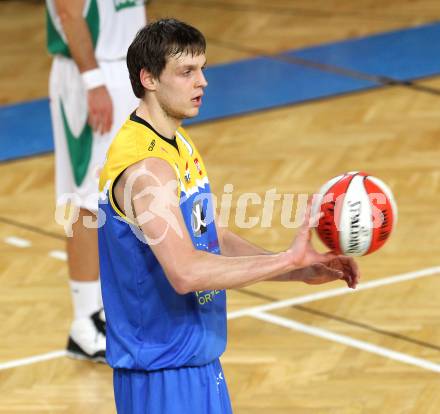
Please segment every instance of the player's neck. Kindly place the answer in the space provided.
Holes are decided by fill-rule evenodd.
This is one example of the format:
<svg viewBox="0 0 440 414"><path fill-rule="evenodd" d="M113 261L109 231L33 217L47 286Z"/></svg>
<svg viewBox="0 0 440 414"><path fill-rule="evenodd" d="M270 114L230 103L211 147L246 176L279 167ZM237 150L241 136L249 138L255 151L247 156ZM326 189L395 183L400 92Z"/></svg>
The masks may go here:
<svg viewBox="0 0 440 414"><path fill-rule="evenodd" d="M136 111L137 115L152 125L152 126L157 132L165 137L172 139L175 135L175 131L179 128L181 124L181 120L175 119L166 115L167 114L159 107L154 106L156 105L146 104L142 99L139 106Z"/></svg>

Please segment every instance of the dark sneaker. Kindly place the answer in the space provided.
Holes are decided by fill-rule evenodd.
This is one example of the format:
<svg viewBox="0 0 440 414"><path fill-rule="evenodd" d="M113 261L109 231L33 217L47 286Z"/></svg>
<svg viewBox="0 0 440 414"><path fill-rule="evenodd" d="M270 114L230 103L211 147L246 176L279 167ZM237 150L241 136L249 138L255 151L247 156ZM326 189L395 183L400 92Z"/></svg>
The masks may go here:
<svg viewBox="0 0 440 414"><path fill-rule="evenodd" d="M88 360L105 363L105 351L106 347L105 328L105 318L104 313L102 310L93 314L87 318L75 319L72 323L66 351L68 356L75 359Z"/></svg>
<svg viewBox="0 0 440 414"><path fill-rule="evenodd" d="M91 317L98 331L102 333L105 337L106 333L106 321L105 316L104 309L100 309L100 310L92 314Z"/></svg>

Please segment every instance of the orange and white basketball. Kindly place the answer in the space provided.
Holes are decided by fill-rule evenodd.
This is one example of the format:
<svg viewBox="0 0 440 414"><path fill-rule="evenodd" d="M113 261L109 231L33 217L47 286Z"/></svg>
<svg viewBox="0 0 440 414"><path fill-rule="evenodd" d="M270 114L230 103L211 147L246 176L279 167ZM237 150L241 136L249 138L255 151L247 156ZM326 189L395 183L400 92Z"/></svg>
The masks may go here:
<svg viewBox="0 0 440 414"><path fill-rule="evenodd" d="M330 249L337 253L352 256L360 256L369 254L381 248L388 239L397 222L397 207L392 193L388 186L377 178L362 172L350 172L330 179L319 191L315 197L311 213L315 216L321 212L322 216L319 220L316 230L323 243Z"/></svg>

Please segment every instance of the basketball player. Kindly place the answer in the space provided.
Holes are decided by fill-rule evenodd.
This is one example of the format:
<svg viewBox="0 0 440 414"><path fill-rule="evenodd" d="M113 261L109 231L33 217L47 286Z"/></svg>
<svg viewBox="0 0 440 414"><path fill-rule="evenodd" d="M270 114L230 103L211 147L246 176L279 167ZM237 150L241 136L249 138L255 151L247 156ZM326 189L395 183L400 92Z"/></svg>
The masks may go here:
<svg viewBox="0 0 440 414"><path fill-rule="evenodd" d="M196 116L202 103L203 92L208 85L203 73L206 62L204 37L197 29L175 19L164 19L150 24L140 31L128 50L127 61L133 90L141 104L131 115L111 144L100 179L102 198L100 205L99 249L103 297L107 318L107 360L114 369L114 392L118 413L181 414L223 414L232 412L226 384L219 358L226 346L226 302L225 289L245 286L263 280L292 280L315 284L344 279L350 287L355 287L359 277L355 262L348 257L318 254L310 245L310 227L304 224L290 249L273 255L254 246L227 230L216 228L210 194L210 185L202 157L181 124L183 119Z"/></svg>
<svg viewBox="0 0 440 414"><path fill-rule="evenodd" d="M146 15L143 1L133 0L123 1L101 0L46 0L47 12L47 36L49 52L54 56L50 77L50 104L55 146L57 207L70 202L76 207L77 219L73 225L73 231L67 239L68 264L74 315L67 346L68 355L77 358L105 361L105 318L103 313L100 288L96 220L93 215L98 211L98 169L102 164L111 139L130 113L138 104L138 100L132 93L125 61L126 52L137 31L146 24Z"/></svg>

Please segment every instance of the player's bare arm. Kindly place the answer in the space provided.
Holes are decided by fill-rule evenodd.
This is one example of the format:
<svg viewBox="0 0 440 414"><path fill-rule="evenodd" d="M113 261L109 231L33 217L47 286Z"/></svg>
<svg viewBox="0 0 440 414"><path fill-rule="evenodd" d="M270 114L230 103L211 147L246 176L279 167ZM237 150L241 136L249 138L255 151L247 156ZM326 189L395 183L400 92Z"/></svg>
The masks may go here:
<svg viewBox="0 0 440 414"><path fill-rule="evenodd" d="M330 253L323 255L315 251L311 243L311 236L310 227L305 227L300 228L303 233L299 235L304 244L303 248L307 250L307 254L317 262L305 267L293 270L285 274L279 275L269 280L274 281L302 281L308 284L320 284L328 282L328 268L343 272L341 279L346 281L348 287L355 288L359 281L360 276L358 267L353 258L341 255L334 255ZM216 227L221 247L222 254L226 256L241 256L270 255L275 254L256 245L255 245L226 228L218 226Z"/></svg>
<svg viewBox="0 0 440 414"><path fill-rule="evenodd" d="M82 14L85 0L55 0L55 7L60 18L64 33L65 33L71 54L81 73L83 73L99 68L94 54L94 50L91 35L86 22ZM102 85L88 90L89 124L93 130L102 134L108 132L111 127L113 119L113 107L111 99L106 86Z"/></svg>
<svg viewBox="0 0 440 414"><path fill-rule="evenodd" d="M171 226L166 214L151 214L152 211L157 211L157 197L152 190L158 186L157 179L160 181L162 188L169 187L170 182L176 181L175 173L165 161L155 158L142 161L128 168L123 174L116 186L115 195L119 206L124 206L124 191L129 183L130 177L137 176L136 180L128 186L131 190L130 199L135 217L147 240L156 240L163 239L159 243L150 245L175 290L182 294L194 291L223 289L241 287L260 281L287 274L292 271L313 264L312 260L327 259L324 255L309 257L309 251L299 251L297 247L303 248L301 239L285 252L270 255L266 254L248 255L232 257L217 255L195 249L187 232L183 218L177 202L177 190L173 191L163 190L160 195L163 211L169 211L171 217L176 220L176 224ZM320 283L341 279L344 275L343 271L323 266L327 273L315 282Z"/></svg>
<svg viewBox="0 0 440 414"><path fill-rule="evenodd" d="M269 254L273 254L273 253L258 246L241 237L227 228L219 226L216 222L216 228L219 241L221 247L222 255L234 257L235 256L248 256Z"/></svg>

